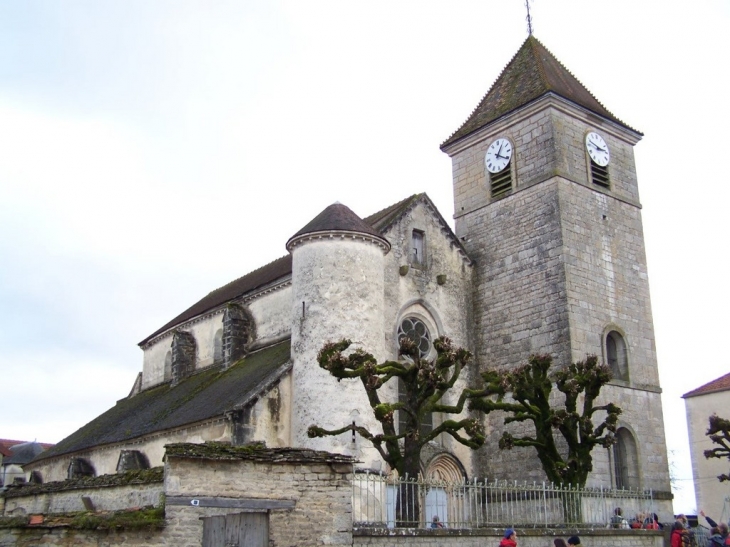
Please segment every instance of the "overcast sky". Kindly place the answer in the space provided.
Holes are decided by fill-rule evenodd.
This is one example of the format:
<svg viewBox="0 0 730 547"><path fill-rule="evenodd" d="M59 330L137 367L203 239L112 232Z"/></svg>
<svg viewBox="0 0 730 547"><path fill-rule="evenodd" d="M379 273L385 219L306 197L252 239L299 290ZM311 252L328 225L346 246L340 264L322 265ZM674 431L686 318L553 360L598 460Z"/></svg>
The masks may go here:
<svg viewBox="0 0 730 547"><path fill-rule="evenodd" d="M252 1L0 1L0 367L3 390L0 409L0 437L56 443L127 395L143 362L138 342L210 291L286 253L284 242L328 204L339 200L364 217L415 192L426 191L448 220L453 214L450 160L438 147L464 121L526 38L524 0L436 2ZM730 333L728 233L729 175L728 42L730 3L726 0L683 2L533 0L534 34L620 119L646 134L636 152L668 442L679 488L675 511L694 511L684 406L680 395L730 371L725 337Z"/></svg>

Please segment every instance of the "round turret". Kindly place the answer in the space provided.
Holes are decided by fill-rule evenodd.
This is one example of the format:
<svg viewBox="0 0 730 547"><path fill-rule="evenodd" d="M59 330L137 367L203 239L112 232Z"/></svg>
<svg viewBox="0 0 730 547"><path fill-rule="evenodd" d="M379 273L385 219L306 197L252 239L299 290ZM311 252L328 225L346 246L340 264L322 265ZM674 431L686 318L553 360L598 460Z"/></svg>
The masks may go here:
<svg viewBox="0 0 730 547"><path fill-rule="evenodd" d="M353 349L359 347L381 360L384 356L384 257L390 249L388 241L347 207L338 203L328 207L288 241L287 248L292 255L292 344L293 378L292 441L294 445L355 455L368 466L380 459L372 447L358 437L355 445L349 432L338 437L310 439L306 436L309 425L317 425L327 429L337 429L352 422L353 418L359 423L379 432L379 425L372 416L366 395L359 379L338 381L316 363L317 353L325 343L346 338L353 340Z"/></svg>

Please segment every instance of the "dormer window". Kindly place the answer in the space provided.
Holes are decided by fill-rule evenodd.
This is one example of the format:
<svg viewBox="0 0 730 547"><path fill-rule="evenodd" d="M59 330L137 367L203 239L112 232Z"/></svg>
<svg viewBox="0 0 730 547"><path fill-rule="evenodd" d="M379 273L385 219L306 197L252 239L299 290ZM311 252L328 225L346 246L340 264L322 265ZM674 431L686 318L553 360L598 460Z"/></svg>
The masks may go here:
<svg viewBox="0 0 730 547"><path fill-rule="evenodd" d="M423 266L425 265L425 235L423 231L419 230L412 230L411 253L411 264Z"/></svg>

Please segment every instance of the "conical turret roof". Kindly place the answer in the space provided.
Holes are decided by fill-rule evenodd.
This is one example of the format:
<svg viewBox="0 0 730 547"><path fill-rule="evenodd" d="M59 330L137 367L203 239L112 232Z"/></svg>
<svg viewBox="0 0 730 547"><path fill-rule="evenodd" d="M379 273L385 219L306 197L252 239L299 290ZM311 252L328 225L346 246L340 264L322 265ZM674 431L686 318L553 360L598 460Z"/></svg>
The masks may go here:
<svg viewBox="0 0 730 547"><path fill-rule="evenodd" d="M551 92L631 130L635 131L617 118L600 103L583 84L560 63L542 44L538 39L530 35L523 44L471 115L459 129L441 145L441 149L480 129L498 118L531 102L545 94Z"/></svg>
<svg viewBox="0 0 730 547"><path fill-rule="evenodd" d="M389 248L390 246L380 233L362 219L350 209L346 206L340 203L334 203L326 208L287 241L287 248L296 239L302 236L314 233L339 231L360 233L369 235L383 241Z"/></svg>

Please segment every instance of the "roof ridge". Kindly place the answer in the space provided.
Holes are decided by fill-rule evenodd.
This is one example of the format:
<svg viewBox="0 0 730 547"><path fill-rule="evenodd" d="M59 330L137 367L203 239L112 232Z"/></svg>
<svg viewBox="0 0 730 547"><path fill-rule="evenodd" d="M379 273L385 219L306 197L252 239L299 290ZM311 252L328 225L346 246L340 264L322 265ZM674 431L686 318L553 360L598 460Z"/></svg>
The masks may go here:
<svg viewBox="0 0 730 547"><path fill-rule="evenodd" d="M552 89L552 86L548 79L546 74L543 60L539 53L537 46L541 46L551 55L553 54L546 48L542 44L537 38L532 35L529 35L526 41L528 42L537 66L538 72L544 86L548 89ZM565 68L563 64L558 61L559 64Z"/></svg>
<svg viewBox="0 0 730 547"><path fill-rule="evenodd" d="M246 277L262 270L275 263L288 257L289 255L287 254L273 260L255 269L250 271L243 275L211 291L205 296L208 296L237 282Z"/></svg>
<svg viewBox="0 0 730 547"><path fill-rule="evenodd" d="M490 93L491 91L520 52L525 42L524 42L517 50L510 59L503 67L496 79L494 79L489 87L480 100L463 122L458 126L444 142L441 146L442 147L454 137L468 121L472 118L482 105Z"/></svg>

